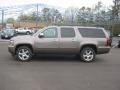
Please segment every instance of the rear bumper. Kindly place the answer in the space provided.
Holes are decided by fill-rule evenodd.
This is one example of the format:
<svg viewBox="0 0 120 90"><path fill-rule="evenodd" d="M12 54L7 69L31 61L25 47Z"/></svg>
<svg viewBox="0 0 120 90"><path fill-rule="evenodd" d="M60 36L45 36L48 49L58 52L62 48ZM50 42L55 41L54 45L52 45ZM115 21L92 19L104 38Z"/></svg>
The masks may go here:
<svg viewBox="0 0 120 90"><path fill-rule="evenodd" d="M97 54L106 54L110 52L111 47L99 47L97 51Z"/></svg>

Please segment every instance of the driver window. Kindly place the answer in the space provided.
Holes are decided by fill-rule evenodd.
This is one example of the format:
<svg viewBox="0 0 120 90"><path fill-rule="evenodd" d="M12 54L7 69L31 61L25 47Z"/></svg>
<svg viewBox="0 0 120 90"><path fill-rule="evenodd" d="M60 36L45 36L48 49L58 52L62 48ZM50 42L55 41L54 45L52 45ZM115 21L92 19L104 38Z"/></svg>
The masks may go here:
<svg viewBox="0 0 120 90"><path fill-rule="evenodd" d="M57 28L50 28L46 29L46 30L42 32L44 34L44 38L54 38L58 37Z"/></svg>

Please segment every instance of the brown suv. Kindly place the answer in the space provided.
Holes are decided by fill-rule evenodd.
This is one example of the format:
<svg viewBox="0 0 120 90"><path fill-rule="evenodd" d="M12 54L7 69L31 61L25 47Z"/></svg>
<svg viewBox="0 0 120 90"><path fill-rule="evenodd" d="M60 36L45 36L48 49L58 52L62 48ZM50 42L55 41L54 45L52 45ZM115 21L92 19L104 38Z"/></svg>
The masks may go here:
<svg viewBox="0 0 120 90"><path fill-rule="evenodd" d="M38 54L75 54L75 55L80 57L80 60L82 60L86 62L90 62L94 60L95 60L96 53L97 54L104 54L109 52L110 51L111 41L108 34L107 33L103 28L89 27L68 26L50 26L40 30L34 34L32 35L18 36L11 39L8 48L9 52L19 60L22 61L26 61L31 60L33 55Z"/></svg>

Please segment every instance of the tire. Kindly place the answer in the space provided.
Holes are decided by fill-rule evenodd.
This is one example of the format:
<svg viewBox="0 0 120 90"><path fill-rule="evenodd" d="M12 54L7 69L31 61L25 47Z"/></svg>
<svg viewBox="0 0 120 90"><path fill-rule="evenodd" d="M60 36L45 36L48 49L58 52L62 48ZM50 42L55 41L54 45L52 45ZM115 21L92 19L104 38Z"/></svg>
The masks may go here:
<svg viewBox="0 0 120 90"><path fill-rule="evenodd" d="M28 31L27 30L26 35L29 35L31 33Z"/></svg>
<svg viewBox="0 0 120 90"><path fill-rule="evenodd" d="M29 61L32 59L32 54L33 56L31 49L29 47L25 46L21 46L17 48L16 52L16 56L17 60L22 61L24 62Z"/></svg>
<svg viewBox="0 0 120 90"><path fill-rule="evenodd" d="M81 50L80 55L80 59L85 62L91 62L95 60L96 54L94 49L90 47L85 47Z"/></svg>

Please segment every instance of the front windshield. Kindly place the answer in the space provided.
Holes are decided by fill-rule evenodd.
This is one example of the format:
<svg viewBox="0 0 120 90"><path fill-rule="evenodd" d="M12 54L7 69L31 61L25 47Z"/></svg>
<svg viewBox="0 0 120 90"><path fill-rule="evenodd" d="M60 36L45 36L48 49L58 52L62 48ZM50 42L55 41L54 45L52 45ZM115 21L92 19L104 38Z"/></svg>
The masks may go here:
<svg viewBox="0 0 120 90"><path fill-rule="evenodd" d="M4 33L14 33L14 31L12 30L4 30Z"/></svg>

